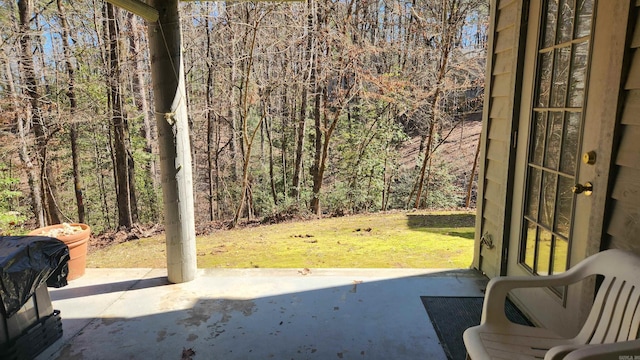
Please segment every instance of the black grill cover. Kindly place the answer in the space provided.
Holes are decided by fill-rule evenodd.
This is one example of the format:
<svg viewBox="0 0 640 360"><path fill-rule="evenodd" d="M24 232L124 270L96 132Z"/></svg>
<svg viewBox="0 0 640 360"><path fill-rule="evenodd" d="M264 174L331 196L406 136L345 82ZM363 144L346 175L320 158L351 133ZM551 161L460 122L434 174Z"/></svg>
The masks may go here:
<svg viewBox="0 0 640 360"><path fill-rule="evenodd" d="M10 317L20 309L35 292L37 288L46 282L49 287L62 287L67 285L69 250L66 244L55 238L40 236L0 236L0 309L6 317Z"/></svg>

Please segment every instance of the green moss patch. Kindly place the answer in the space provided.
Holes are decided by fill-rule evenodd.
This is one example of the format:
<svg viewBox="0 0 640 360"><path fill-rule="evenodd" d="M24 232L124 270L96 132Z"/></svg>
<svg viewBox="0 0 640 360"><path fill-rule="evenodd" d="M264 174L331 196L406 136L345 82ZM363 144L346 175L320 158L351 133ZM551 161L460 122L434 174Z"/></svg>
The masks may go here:
<svg viewBox="0 0 640 360"><path fill-rule="evenodd" d="M283 223L238 229L217 231L209 235L197 237L197 256L199 268L468 268L471 264L473 254L474 232L473 222L476 215L468 212L407 213L398 212L347 216L343 217ZM161 268L166 266L165 236L157 236L110 246L91 253L88 258L88 267L148 267Z"/></svg>

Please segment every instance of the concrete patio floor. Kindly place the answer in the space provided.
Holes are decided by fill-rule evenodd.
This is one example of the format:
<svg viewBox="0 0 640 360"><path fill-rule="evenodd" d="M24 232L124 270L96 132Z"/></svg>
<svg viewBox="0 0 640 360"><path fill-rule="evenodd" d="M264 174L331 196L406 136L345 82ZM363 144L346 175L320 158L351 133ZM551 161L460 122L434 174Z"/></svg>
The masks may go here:
<svg viewBox="0 0 640 360"><path fill-rule="evenodd" d="M487 279L473 270L401 269L313 269L309 271L293 269L200 269L196 281L180 284L168 284L165 269L87 269L87 273L64 288L49 289L54 309L60 310L63 326L63 337L38 356L37 360L54 359L273 359L414 359L447 360L419 296L482 296Z"/></svg>

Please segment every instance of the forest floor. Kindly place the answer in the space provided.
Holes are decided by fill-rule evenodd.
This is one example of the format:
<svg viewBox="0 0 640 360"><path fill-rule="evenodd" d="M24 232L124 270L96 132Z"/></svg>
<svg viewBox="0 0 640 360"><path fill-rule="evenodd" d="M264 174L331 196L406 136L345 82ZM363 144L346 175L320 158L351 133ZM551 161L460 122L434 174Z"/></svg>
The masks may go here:
<svg viewBox="0 0 640 360"><path fill-rule="evenodd" d="M299 268L303 270L311 268L469 268L473 254L475 214L469 211L412 212L398 211L394 212L355 215L309 220L300 219L267 225L252 225L234 229L213 229L206 235L198 235L196 240L198 268ZM120 268L141 267L160 268L166 266L165 234L154 235L149 231L146 238L144 233L106 246L100 244L100 238L93 239L86 266L100 268Z"/></svg>
<svg viewBox="0 0 640 360"><path fill-rule="evenodd" d="M287 217L269 218L245 224L230 231L228 221L196 222L198 266L202 268L244 268L261 267L284 268L334 267L391 268L395 267L436 268L468 267L472 261L474 230L474 214L469 212L393 212L312 219L306 218L300 214L279 214ZM88 267L166 267L164 227L158 223L152 226L136 226L128 231L111 231L96 235L91 240L89 247ZM446 161L458 187L463 190L468 183L482 126L480 119L481 114L475 114L454 129L439 146L436 161ZM418 156L419 138L415 137L402 151L403 167L413 167ZM425 219L423 225L415 226L415 219Z"/></svg>

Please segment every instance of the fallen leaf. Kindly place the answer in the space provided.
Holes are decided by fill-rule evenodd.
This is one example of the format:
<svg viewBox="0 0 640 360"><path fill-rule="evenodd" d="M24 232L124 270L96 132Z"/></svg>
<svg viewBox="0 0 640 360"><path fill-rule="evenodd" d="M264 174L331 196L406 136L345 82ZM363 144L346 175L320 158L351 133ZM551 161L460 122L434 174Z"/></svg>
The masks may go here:
<svg viewBox="0 0 640 360"><path fill-rule="evenodd" d="M196 354L194 350L190 348L189 349L183 348L181 360L192 360L192 357Z"/></svg>

